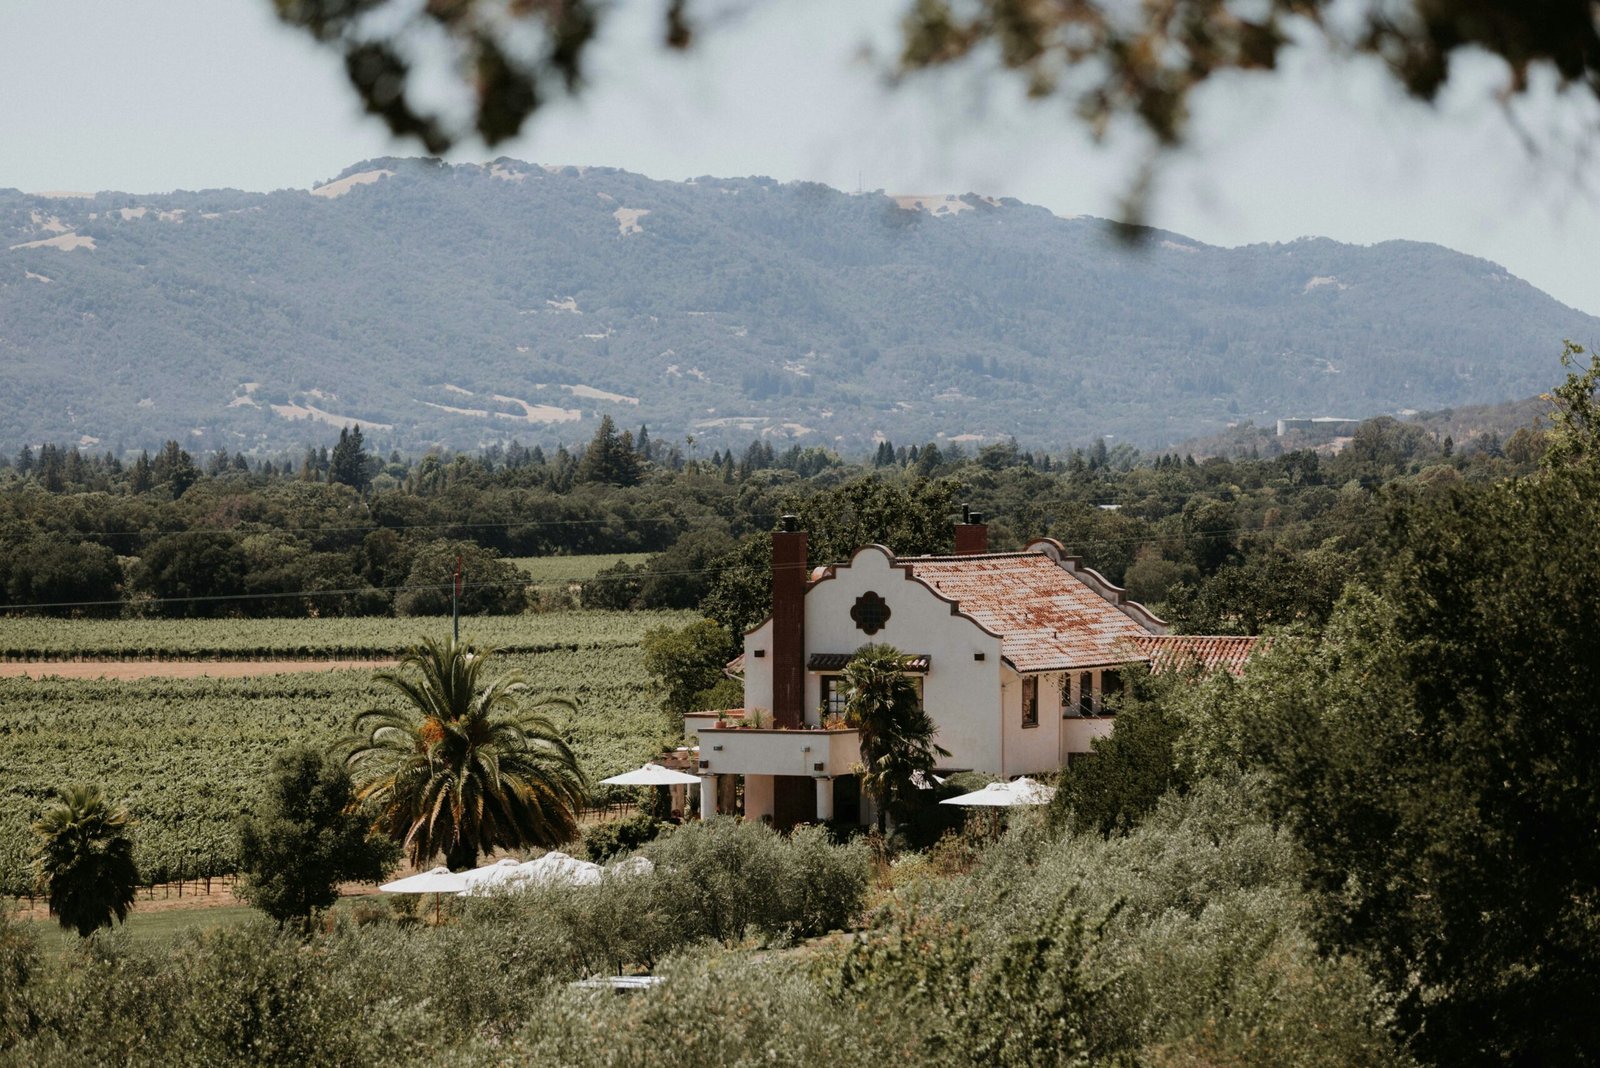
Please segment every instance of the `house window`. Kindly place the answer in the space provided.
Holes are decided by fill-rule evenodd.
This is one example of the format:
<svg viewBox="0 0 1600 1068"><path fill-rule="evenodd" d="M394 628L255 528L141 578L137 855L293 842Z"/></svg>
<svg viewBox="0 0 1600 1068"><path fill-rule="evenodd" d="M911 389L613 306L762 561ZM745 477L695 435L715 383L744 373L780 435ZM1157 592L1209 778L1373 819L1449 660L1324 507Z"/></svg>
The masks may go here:
<svg viewBox="0 0 1600 1068"><path fill-rule="evenodd" d="M824 721L832 715L844 716L849 695L849 687L842 674L820 674L819 679L819 717ZM918 707L921 708L924 698L924 678L918 674L909 674L903 677L912 685L915 692Z"/></svg>
<svg viewBox="0 0 1600 1068"><path fill-rule="evenodd" d="M820 678L821 692L820 708L823 719L835 715L844 716L848 689L841 675L822 675Z"/></svg>
<svg viewBox="0 0 1600 1068"><path fill-rule="evenodd" d="M1082 672L1077 676L1078 682L1078 695L1077 714L1081 716L1094 715L1093 686L1093 675L1089 672Z"/></svg>
<svg viewBox="0 0 1600 1068"><path fill-rule="evenodd" d="M1023 676L1021 689L1022 711L1022 727L1037 727L1039 720L1039 694L1038 677L1033 675Z"/></svg>
<svg viewBox="0 0 1600 1068"><path fill-rule="evenodd" d="M1123 690L1123 681L1119 671L1109 670L1102 673L1100 712L1104 714L1114 714Z"/></svg>

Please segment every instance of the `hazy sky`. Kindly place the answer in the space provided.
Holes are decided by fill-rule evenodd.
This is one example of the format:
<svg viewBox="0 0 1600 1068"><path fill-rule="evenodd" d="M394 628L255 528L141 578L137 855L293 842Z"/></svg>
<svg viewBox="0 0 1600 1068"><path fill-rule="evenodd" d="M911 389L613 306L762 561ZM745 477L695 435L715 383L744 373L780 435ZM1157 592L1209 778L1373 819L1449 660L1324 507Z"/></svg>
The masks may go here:
<svg viewBox="0 0 1600 1068"><path fill-rule="evenodd" d="M542 113L515 144L458 152L460 160L506 155L539 162L613 165L662 179L759 174L895 192L1008 194L1065 214L1113 215L1133 167L1133 145L1092 146L1061 101L1029 105L1002 79L942 74L888 90L863 44L891 54L896 14L910 0L768 0L740 20L707 33L687 58L666 54L655 44L659 3L635 3L610 28L586 98ZM1192 146L1165 167L1150 222L1214 244L1232 245L1319 235L1364 244L1398 237L1431 241L1494 260L1570 305L1600 315L1600 175L1586 153L1600 142L1597 109L1544 91L1517 108L1515 124L1493 102L1500 71L1488 59L1463 64L1456 88L1434 109L1406 101L1370 68L1304 55L1278 77L1242 77L1204 93ZM368 156L419 153L361 115L337 58L275 23L269 0L6 0L0 7L0 188L149 192L227 186L258 190L309 186ZM1542 147L1525 148L1518 125Z"/></svg>

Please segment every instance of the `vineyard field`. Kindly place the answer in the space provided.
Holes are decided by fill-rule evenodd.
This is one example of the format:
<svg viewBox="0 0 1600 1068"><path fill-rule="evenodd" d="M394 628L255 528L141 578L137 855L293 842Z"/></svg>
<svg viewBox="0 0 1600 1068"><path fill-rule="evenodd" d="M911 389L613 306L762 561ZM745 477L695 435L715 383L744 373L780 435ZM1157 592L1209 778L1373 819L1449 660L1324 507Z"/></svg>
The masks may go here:
<svg viewBox="0 0 1600 1068"><path fill-rule="evenodd" d="M248 812L272 757L291 743L330 747L344 737L356 712L394 700L369 671L344 670L228 679L205 678L120 681L0 678L0 894L25 893L33 838L30 827L62 784L99 783L112 799L126 803L135 819L136 857L146 883L232 871L236 819ZM555 711L553 716L592 782L645 761L669 741L660 694L644 669L638 640L648 626L682 621L673 613L573 613L565 630L540 630L524 644L550 643L549 651L510 653L497 658L500 669L521 668L535 688L575 699L577 712ZM396 651L419 633L412 619L404 637L387 635L369 624L395 621L340 620L360 638ZM188 649L228 648L223 627L202 624L206 637L189 639ZM548 622L547 617L494 620L488 635L464 625L462 637L510 637L498 628L509 622ZM240 636L240 646L262 641L259 621L239 621L254 636ZM163 634L169 656L183 651L175 631ZM59 637L59 654L73 648ZM330 643L339 638L328 630L321 639ZM276 621L285 635L290 621Z"/></svg>
<svg viewBox="0 0 1600 1068"><path fill-rule="evenodd" d="M452 628L449 617L266 619L214 619L66 620L16 617L0 619L0 661L72 660L201 659L379 659L393 657L425 636L448 637ZM657 626L681 626L697 617L690 612L568 610L518 615L463 617L462 639L508 652L526 653L636 645L644 630Z"/></svg>

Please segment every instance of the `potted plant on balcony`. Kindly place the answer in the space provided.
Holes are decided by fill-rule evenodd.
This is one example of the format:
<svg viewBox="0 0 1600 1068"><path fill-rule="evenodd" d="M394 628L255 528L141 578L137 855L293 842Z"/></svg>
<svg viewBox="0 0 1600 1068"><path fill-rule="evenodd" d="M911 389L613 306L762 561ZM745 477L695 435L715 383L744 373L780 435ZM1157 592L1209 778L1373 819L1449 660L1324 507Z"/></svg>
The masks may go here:
<svg viewBox="0 0 1600 1068"><path fill-rule="evenodd" d="M752 729L763 729L771 726L771 714L768 709L760 707L754 707L747 712L743 726Z"/></svg>

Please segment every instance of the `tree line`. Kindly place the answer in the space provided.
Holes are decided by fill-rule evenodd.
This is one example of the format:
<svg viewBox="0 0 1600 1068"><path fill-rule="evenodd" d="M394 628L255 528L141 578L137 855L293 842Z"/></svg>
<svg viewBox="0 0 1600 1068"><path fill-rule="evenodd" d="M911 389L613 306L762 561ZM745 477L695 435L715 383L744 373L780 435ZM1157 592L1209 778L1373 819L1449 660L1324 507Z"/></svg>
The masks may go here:
<svg viewBox="0 0 1600 1068"><path fill-rule="evenodd" d="M1146 454L1124 443L1051 454L1006 441L970 450L952 442L880 446L865 462L849 462L821 447L777 449L768 441L698 456L693 439L671 444L616 427L608 417L585 448L551 454L514 443L480 452L377 458L354 427L294 462L220 454L198 461L176 442L131 462L66 447L25 448L0 464L0 611L69 615L265 616L435 614L449 608L449 585L459 559L465 576L464 612L517 612L568 603L566 589L534 593L507 558L599 553L651 553L645 564L614 566L582 586L581 603L601 607L700 608L731 629L751 624L765 611L765 536L783 513L797 513L811 532L813 564L837 562L863 543L881 542L904 554L949 551L953 518L965 502L991 516L991 543L999 550L1048 534L1183 629L1231 634L1321 622L1350 574L1373 563L1374 534L1392 500L1427 498L1457 483L1486 484L1535 468L1546 433L1528 428L1504 443L1488 434L1456 444L1448 435L1384 417L1362 423L1342 452L1302 449L1274 456Z"/></svg>

